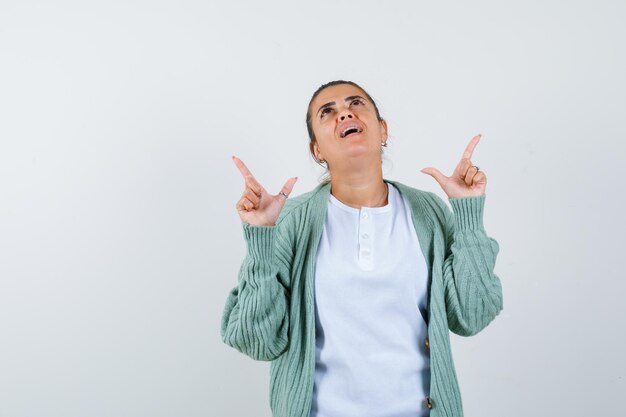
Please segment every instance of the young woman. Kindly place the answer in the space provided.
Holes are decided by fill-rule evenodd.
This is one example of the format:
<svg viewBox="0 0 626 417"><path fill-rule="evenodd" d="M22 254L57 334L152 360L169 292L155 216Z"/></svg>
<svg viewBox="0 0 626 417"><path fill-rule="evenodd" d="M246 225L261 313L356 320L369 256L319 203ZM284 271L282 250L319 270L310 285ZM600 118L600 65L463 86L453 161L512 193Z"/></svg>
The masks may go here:
<svg viewBox="0 0 626 417"><path fill-rule="evenodd" d="M239 273L239 284L228 294L221 324L222 341L254 359L270 361L270 404L274 417L463 416L462 401L450 348L449 331L465 336L475 335L487 326L503 309L501 281L493 272L500 245L486 234L483 224L486 176L470 159L481 135L472 138L450 177L431 167L421 170L435 179L447 195L453 211L436 194L383 178L381 160L382 148L387 146L387 125L369 94L354 82L339 80L322 85L310 98L306 120L312 157L327 168L330 177L308 192L289 199L297 177L288 179L278 194L268 193L239 158L232 158L245 180L244 192L236 205L248 249Z"/></svg>

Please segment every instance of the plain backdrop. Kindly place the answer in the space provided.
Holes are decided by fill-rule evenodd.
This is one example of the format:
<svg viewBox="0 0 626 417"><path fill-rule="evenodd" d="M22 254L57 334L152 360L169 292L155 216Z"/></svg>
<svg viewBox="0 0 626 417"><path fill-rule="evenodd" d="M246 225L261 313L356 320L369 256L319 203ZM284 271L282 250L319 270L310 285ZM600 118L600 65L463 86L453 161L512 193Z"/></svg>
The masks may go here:
<svg viewBox="0 0 626 417"><path fill-rule="evenodd" d="M288 178L299 175L293 196L313 189L323 172L309 155L305 119L307 102L317 87L336 78L357 81L372 95L389 124L390 139L384 162L384 176L448 198L433 178L418 170L431 165L449 176L472 136L483 133L472 159L488 177L484 222L488 234L501 244L495 271L502 281L504 310L485 330L473 337L450 336L466 417L590 416L625 416L625 362L624 172L626 132L626 6L620 1L429 2L329 1L18 1L0 2L0 417L243 416L269 417L269 362L255 361L221 342L219 325L227 294L237 283L237 272L245 254L245 242L235 204L243 190L243 179L230 157L237 154L269 192L277 193Z"/></svg>

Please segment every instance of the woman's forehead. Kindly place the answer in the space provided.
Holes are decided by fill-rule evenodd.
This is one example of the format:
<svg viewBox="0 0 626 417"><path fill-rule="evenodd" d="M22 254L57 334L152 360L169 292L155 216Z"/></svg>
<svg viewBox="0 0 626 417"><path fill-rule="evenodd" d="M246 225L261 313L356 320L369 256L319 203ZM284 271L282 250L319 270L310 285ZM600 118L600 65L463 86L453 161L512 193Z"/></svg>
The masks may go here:
<svg viewBox="0 0 626 417"><path fill-rule="evenodd" d="M336 101L335 99L343 100L346 96L359 95L365 97L364 93L361 89L350 84L340 84L332 86L326 88L319 93L314 102L316 103L332 101Z"/></svg>
<svg viewBox="0 0 626 417"><path fill-rule="evenodd" d="M317 113L324 107L333 106L343 102L352 100L357 97L361 97L364 101L368 101L366 94L359 88L349 84L341 84L325 88L324 90L320 91L318 95L311 104L310 109L312 117L316 118Z"/></svg>

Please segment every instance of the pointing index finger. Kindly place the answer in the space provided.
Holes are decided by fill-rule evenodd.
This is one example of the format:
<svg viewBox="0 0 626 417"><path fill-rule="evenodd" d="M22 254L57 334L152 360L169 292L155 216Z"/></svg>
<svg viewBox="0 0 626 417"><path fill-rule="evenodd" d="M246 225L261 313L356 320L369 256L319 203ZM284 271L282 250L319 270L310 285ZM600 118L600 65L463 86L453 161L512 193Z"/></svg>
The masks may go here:
<svg viewBox="0 0 626 417"><path fill-rule="evenodd" d="M465 150L463 154L463 158L471 159L472 154L480 139L482 135L478 134L471 139Z"/></svg>
<svg viewBox="0 0 626 417"><path fill-rule="evenodd" d="M232 158L235 164L243 176L246 186L252 189L259 197L263 191L263 187L259 183L246 166L240 159L233 155Z"/></svg>
<svg viewBox="0 0 626 417"><path fill-rule="evenodd" d="M233 155L232 158L235 164L241 173L244 177L249 176L254 177L245 164L240 159Z"/></svg>

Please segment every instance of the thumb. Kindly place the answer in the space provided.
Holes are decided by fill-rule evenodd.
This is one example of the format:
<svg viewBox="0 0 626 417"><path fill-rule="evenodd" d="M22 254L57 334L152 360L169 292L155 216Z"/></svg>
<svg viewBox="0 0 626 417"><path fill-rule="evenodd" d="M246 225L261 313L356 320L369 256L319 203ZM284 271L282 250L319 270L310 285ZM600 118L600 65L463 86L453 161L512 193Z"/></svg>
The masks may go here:
<svg viewBox="0 0 626 417"><path fill-rule="evenodd" d="M443 187L447 179L447 177L438 170L436 168L430 167L426 167L428 168L424 168L420 171L431 176L439 183L439 185Z"/></svg>
<svg viewBox="0 0 626 417"><path fill-rule="evenodd" d="M298 178L299 177L292 177L285 183L280 191L281 191L289 195L291 194L293 187Z"/></svg>

